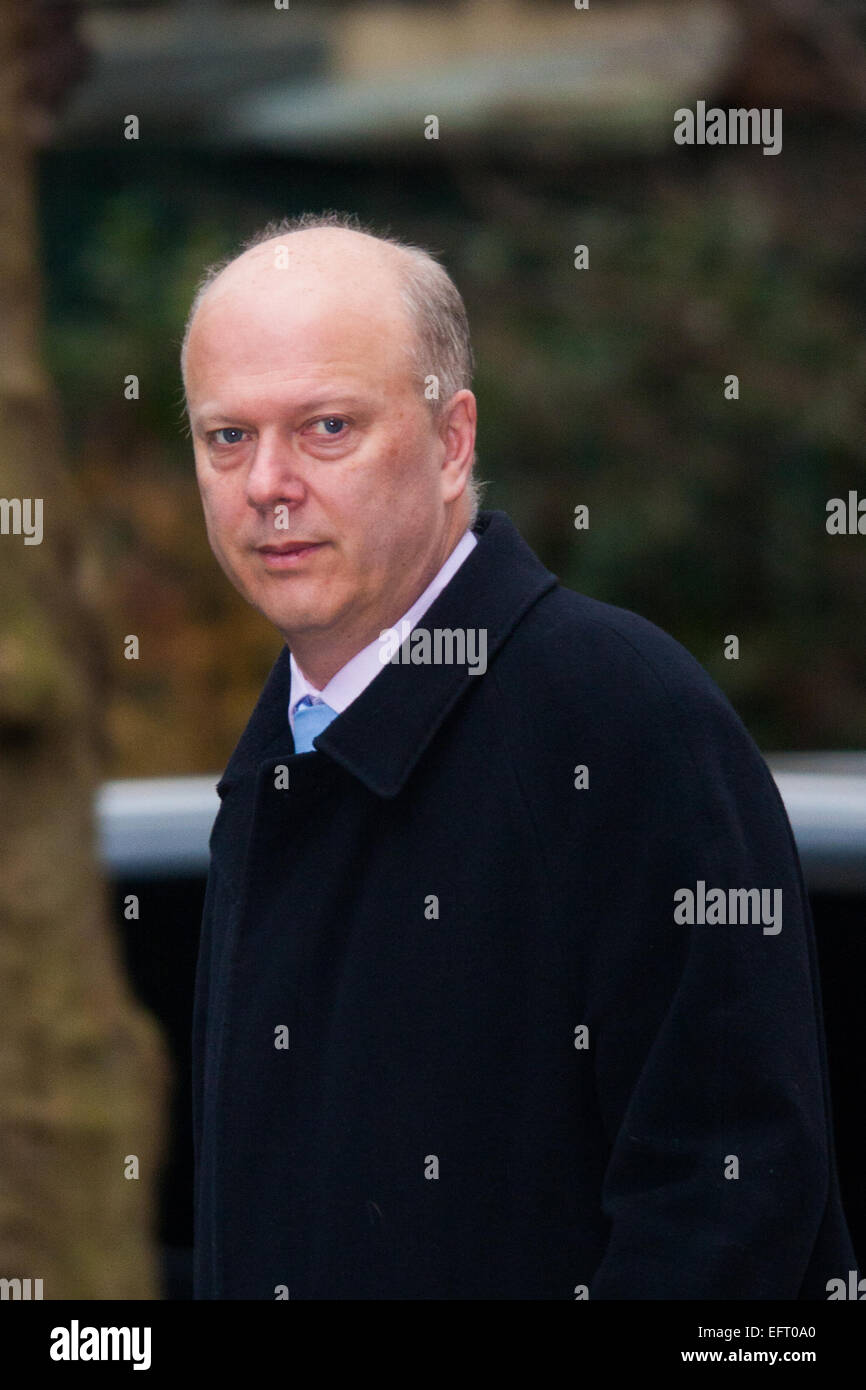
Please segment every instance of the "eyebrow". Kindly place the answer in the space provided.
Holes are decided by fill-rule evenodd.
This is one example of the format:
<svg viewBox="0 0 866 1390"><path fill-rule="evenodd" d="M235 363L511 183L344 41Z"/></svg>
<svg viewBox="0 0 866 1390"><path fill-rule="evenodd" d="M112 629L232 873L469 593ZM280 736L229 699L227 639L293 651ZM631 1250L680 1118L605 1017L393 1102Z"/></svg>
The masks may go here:
<svg viewBox="0 0 866 1390"><path fill-rule="evenodd" d="M370 403L364 398L352 393L329 392L319 394L309 398L292 408L292 413L304 414L313 413L328 406L337 409L344 407L351 408L366 407ZM235 414L208 406L191 415L191 422L194 429L199 429L205 421L211 421L213 429L218 427L215 422L219 420L229 421L243 418L245 411L240 411Z"/></svg>

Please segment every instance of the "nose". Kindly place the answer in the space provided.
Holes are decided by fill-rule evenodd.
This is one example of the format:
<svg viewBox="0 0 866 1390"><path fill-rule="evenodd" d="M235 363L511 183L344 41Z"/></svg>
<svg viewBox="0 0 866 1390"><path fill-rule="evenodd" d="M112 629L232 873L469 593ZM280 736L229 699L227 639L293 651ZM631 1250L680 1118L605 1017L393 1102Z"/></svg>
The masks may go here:
<svg viewBox="0 0 866 1390"><path fill-rule="evenodd" d="M299 468L299 461L289 441L279 435L277 431L262 431L257 440L253 459L246 478L246 495L248 504L257 511L266 512L279 503L299 503L305 494L305 483Z"/></svg>

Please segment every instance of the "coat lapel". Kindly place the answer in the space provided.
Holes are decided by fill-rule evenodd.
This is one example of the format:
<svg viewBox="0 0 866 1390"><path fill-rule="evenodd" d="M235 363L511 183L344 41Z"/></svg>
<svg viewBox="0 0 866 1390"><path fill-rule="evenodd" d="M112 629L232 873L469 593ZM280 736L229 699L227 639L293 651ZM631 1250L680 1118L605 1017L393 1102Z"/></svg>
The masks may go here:
<svg viewBox="0 0 866 1390"><path fill-rule="evenodd" d="M485 679L483 674L471 674L467 665L420 665L388 663L364 691L318 738L317 748L381 797L397 796L442 723L473 681ZM558 583L556 576L544 567L503 511L481 512L475 529L479 542L417 625L426 629L485 629L488 665L528 609ZM285 646L271 671L255 709L217 788L221 798L229 787L279 755L290 757L294 751L288 720L290 692L290 653Z"/></svg>

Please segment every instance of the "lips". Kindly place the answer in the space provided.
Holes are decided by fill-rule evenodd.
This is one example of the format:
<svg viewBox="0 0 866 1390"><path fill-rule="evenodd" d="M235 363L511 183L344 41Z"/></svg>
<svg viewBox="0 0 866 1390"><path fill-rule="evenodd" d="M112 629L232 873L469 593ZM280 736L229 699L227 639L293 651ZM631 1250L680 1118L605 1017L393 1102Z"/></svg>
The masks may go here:
<svg viewBox="0 0 866 1390"><path fill-rule="evenodd" d="M256 548L261 556L266 567L273 570L296 568L328 543L322 542L293 541L280 544L272 544Z"/></svg>
<svg viewBox="0 0 866 1390"><path fill-rule="evenodd" d="M272 544L258 547L259 553L271 555L283 555L297 553L317 547L324 543L300 541L292 541L280 545Z"/></svg>

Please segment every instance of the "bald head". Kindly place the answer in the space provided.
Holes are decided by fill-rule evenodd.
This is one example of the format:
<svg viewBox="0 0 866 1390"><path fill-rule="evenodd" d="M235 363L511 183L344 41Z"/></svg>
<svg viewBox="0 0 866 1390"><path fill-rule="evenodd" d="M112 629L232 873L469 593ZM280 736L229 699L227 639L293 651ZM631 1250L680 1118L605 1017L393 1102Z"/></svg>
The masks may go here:
<svg viewBox="0 0 866 1390"><path fill-rule="evenodd" d="M347 367L376 358L380 381L390 383L404 378L411 390L420 388L416 375L421 349L413 320L403 294L404 252L357 231L331 227L297 231L285 237L271 238L245 251L221 270L203 291L191 320L185 346L186 394L191 418L196 411L200 367L236 375L238 369L237 346L244 345L244 368L250 376L273 377L292 371L301 374Z"/></svg>
<svg viewBox="0 0 866 1390"><path fill-rule="evenodd" d="M331 212L318 215L306 214L268 224L245 243L239 255L209 267L198 287L188 315L181 351L181 369L186 391L188 344L198 310L213 288L234 266L261 252L274 258L272 263L285 269L315 258L324 270L331 256L338 264L351 263L363 274L363 257L384 276L390 270L414 328L411 349L417 380L432 413L436 416L457 390L471 388L474 366L468 322L462 297L444 267L424 248L364 230L353 215ZM471 483L474 513L478 504L475 484Z"/></svg>
<svg viewBox="0 0 866 1390"><path fill-rule="evenodd" d="M181 355L182 370L188 399L187 369L191 348L202 327L231 314L240 325L244 320L245 306L255 305L255 313L260 316L262 303L270 307L274 331L278 333L287 308L302 316L305 302L313 312L339 315L340 311L368 314L371 323L381 317L401 340L400 346L409 361L419 366L424 347L419 340L418 325L406 293L412 269L410 250L355 229L335 226L304 228L265 238L207 276L191 307Z"/></svg>

